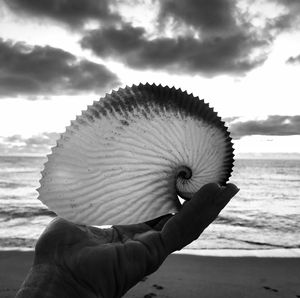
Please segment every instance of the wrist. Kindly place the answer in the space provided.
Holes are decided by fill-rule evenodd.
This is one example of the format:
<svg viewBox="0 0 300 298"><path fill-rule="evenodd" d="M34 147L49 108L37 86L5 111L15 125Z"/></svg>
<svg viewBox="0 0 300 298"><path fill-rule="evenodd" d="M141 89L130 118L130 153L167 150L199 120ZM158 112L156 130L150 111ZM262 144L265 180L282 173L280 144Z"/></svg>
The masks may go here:
<svg viewBox="0 0 300 298"><path fill-rule="evenodd" d="M55 298L59 297L64 298L94 298L99 297L84 286L78 282L74 280L72 276L66 272L61 270L55 265L42 264L38 264L33 266L30 270L20 289L17 293L16 298L26 298L28 297L33 298L38 297L51 298Z"/></svg>

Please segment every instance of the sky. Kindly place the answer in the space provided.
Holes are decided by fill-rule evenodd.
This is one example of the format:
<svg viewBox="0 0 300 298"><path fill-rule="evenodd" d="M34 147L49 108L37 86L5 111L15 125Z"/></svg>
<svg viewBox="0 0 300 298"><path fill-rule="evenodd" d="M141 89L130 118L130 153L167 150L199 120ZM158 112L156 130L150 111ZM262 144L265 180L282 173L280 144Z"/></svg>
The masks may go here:
<svg viewBox="0 0 300 298"><path fill-rule="evenodd" d="M276 156L300 156L300 102L299 89L300 67L300 0L166 0L162 1L154 0L55 0L51 1L29 0L0 0L0 155L41 155L49 153L59 135L71 121L91 104L113 89L146 82L174 86L205 100L225 121L233 138L236 156L258 156L262 154L272 154Z"/></svg>

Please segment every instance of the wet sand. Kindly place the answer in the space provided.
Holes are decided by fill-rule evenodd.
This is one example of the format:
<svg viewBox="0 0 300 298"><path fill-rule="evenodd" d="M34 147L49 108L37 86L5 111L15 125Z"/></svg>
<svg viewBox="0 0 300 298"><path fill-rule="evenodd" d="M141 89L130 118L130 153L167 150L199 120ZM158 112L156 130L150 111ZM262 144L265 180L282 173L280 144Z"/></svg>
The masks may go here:
<svg viewBox="0 0 300 298"><path fill-rule="evenodd" d="M128 298L135 297L142 297L149 298L154 297L175 298L179 297L200 298L224 298L228 297L232 298L283 297L300 297L300 258L243 257L215 257L175 254L169 256L159 270L146 278L128 292L124 297ZM33 252L8 251L0 251L0 298L9 298L13 297L24 279L31 265L33 257Z"/></svg>

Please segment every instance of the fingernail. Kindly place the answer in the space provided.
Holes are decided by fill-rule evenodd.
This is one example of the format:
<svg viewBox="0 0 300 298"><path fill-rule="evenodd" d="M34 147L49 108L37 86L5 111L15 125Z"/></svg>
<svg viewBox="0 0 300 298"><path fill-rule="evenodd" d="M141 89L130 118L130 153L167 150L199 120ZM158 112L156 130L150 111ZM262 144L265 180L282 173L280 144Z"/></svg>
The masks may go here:
<svg viewBox="0 0 300 298"><path fill-rule="evenodd" d="M228 184L226 188L225 192L227 192L227 195L231 197L231 198L235 196L239 191L240 190L236 185L232 184Z"/></svg>
<svg viewBox="0 0 300 298"><path fill-rule="evenodd" d="M219 203L217 204L222 204L229 201L238 193L240 189L236 186L233 184L229 184L224 187L222 187L222 190L218 197L218 199L216 201Z"/></svg>

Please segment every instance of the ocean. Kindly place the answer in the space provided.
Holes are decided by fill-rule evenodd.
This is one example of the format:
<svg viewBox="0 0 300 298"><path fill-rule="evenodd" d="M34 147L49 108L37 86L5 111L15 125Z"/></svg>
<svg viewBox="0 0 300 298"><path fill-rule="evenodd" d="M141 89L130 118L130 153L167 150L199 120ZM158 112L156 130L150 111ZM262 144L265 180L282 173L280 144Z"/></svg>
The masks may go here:
<svg viewBox="0 0 300 298"><path fill-rule="evenodd" d="M300 249L300 160L244 159L237 159L230 182L235 183L241 190L237 195L222 212L216 221L204 232L200 238L189 245L186 249L195 250L247 250ZM37 193L35 189L39 187L40 172L46 159L45 157L16 157L0 156L0 249L33 249L36 241L43 230L55 215L37 199Z"/></svg>

